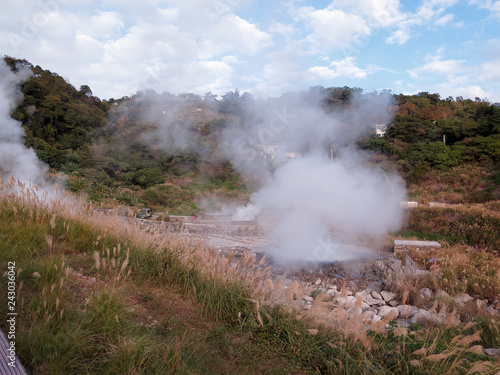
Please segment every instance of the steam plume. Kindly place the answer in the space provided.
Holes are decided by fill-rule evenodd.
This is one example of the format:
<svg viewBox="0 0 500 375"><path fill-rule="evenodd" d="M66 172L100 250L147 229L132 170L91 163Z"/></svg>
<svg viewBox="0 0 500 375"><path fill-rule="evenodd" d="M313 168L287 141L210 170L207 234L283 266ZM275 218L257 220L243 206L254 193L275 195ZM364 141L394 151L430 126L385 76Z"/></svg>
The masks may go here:
<svg viewBox="0 0 500 375"><path fill-rule="evenodd" d="M24 139L25 134L20 122L13 119L10 116L16 105L23 98L20 89L20 84L30 76L31 70L22 67L18 72L13 72L3 59L0 62L0 178L5 179L13 176L22 182L35 184L43 182L43 176L48 167L40 161L39 161L34 150L24 145Z"/></svg>

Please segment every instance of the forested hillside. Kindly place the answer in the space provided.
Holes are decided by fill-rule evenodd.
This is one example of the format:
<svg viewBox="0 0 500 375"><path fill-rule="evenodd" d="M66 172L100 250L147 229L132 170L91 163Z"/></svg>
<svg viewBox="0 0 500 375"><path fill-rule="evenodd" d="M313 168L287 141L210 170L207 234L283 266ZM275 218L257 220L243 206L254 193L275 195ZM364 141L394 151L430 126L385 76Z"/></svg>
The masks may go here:
<svg viewBox="0 0 500 375"><path fill-rule="evenodd" d="M250 94L232 90L221 97L208 93L203 96L187 93L177 95L144 91L130 97L102 100L93 95L90 87L83 85L78 90L58 74L22 60L4 57L12 69L19 69L19 64L30 68L34 74L22 85L23 99L12 115L23 124L26 134L26 144L34 148L39 158L47 163L53 172L63 172L67 177L67 189L77 193L85 191L93 201L105 201L110 204L146 205L175 212L194 213L201 209L197 204L201 196L211 195L245 200L251 176L241 176L222 150L220 133L230 124L244 124L254 103L270 102L277 99L254 99ZM480 99L449 98L441 99L438 94L396 95L389 92L363 94L362 89L345 87L322 88L312 87L300 94L328 112L341 112L353 106L355 101L370 96L391 97L394 115L388 124L385 136L378 137L374 134L357 141L357 147L374 152L373 161L398 170L407 180L411 198L427 200L435 199L452 203L490 201L500 196L500 106ZM168 124L169 132L165 131L161 124ZM374 113L374 123L379 114Z"/></svg>

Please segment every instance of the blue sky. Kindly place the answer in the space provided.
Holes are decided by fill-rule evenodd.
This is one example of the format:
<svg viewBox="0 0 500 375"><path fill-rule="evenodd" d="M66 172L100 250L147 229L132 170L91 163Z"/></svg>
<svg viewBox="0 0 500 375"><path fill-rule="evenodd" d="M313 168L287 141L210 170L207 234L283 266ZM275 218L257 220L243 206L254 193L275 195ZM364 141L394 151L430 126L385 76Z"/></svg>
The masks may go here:
<svg viewBox="0 0 500 375"><path fill-rule="evenodd" d="M192 92L202 95L208 91L220 95L230 90L248 91L257 97L276 96L287 91L306 89L314 85L362 87L365 92L388 89L395 93L413 94L421 91L436 92L443 97L486 98L493 102L500 102L500 1L486 0L337 0L327 1L287 0L283 1L239 0L185 0L181 1L137 0L5 0L0 18L0 49L4 54L28 60L63 76L76 87L87 83L96 95L104 99L131 95L146 88L173 93Z"/></svg>

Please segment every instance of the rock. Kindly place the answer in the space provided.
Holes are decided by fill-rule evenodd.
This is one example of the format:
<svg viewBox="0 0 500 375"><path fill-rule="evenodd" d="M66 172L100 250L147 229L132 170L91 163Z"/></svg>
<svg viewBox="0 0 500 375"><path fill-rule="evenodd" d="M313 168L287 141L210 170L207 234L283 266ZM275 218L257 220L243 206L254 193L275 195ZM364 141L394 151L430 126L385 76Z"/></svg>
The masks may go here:
<svg viewBox="0 0 500 375"><path fill-rule="evenodd" d="M369 310L371 307L367 304L364 302L362 302L361 307L364 311Z"/></svg>
<svg viewBox="0 0 500 375"><path fill-rule="evenodd" d="M372 318L373 323L374 322L377 322L383 319L382 318L380 315L374 314Z"/></svg>
<svg viewBox="0 0 500 375"><path fill-rule="evenodd" d="M395 319L399 314L399 312L397 308L388 306L382 306L379 310L377 315L382 316L380 317L385 317L393 314Z"/></svg>
<svg viewBox="0 0 500 375"><path fill-rule="evenodd" d="M355 297L361 297L364 301L367 298L368 294L366 291L360 291L362 292L357 292L355 295Z"/></svg>
<svg viewBox="0 0 500 375"><path fill-rule="evenodd" d="M304 306L305 311L306 310L310 310L312 308L312 304L308 304Z"/></svg>
<svg viewBox="0 0 500 375"><path fill-rule="evenodd" d="M438 292L437 291L436 297L439 298L450 298L449 294L442 290Z"/></svg>
<svg viewBox="0 0 500 375"><path fill-rule="evenodd" d="M322 280L319 278L313 283L316 285L317 285L321 284Z"/></svg>
<svg viewBox="0 0 500 375"><path fill-rule="evenodd" d="M419 310L417 307L409 305L398 305L397 308L399 313L399 317L404 318L410 318L414 316Z"/></svg>
<svg viewBox="0 0 500 375"><path fill-rule="evenodd" d="M432 320L432 316L433 314L428 311L421 309L420 308L414 316L413 315L412 322L415 323L422 323Z"/></svg>
<svg viewBox="0 0 500 375"><path fill-rule="evenodd" d="M374 312L370 310L367 310L362 313L362 318L366 320L372 319L375 314Z"/></svg>
<svg viewBox="0 0 500 375"><path fill-rule="evenodd" d="M487 307L487 301L483 300L476 300L476 304L479 309L483 309Z"/></svg>
<svg viewBox="0 0 500 375"><path fill-rule="evenodd" d="M412 321L414 323L421 323L430 322L440 324L444 323L445 319L444 317L434 313L421 309L419 309L417 313L413 316Z"/></svg>
<svg viewBox="0 0 500 375"><path fill-rule="evenodd" d="M370 293L372 291L375 291L380 292L382 288L382 283L378 281L374 281L369 283L368 286L367 290L370 289Z"/></svg>
<svg viewBox="0 0 500 375"><path fill-rule="evenodd" d="M333 296L334 296L337 291L335 290L337 289L329 289L327 292L328 295Z"/></svg>
<svg viewBox="0 0 500 375"><path fill-rule="evenodd" d="M422 288L420 291L420 295L425 299L431 299L432 297L432 291L428 288Z"/></svg>
<svg viewBox="0 0 500 375"><path fill-rule="evenodd" d="M487 348L489 349L484 349L483 352L487 355L495 357L499 357L500 355L500 349L494 348Z"/></svg>
<svg viewBox="0 0 500 375"><path fill-rule="evenodd" d="M381 293L375 292L377 291L373 291L372 290L371 295L374 299L383 301L384 300L380 294Z"/></svg>
<svg viewBox="0 0 500 375"><path fill-rule="evenodd" d="M337 301L339 306L342 306L347 309L350 309L354 307L356 303L356 298L352 296L348 296L346 297L340 297Z"/></svg>
<svg viewBox="0 0 500 375"><path fill-rule="evenodd" d="M463 304L464 304L474 299L468 294L464 293L458 293L455 298L458 303Z"/></svg>
<svg viewBox="0 0 500 375"><path fill-rule="evenodd" d="M378 306L385 305L385 302L381 300L375 299L370 295L368 295L365 300L365 304L366 303L371 306L377 305Z"/></svg>
<svg viewBox="0 0 500 375"><path fill-rule="evenodd" d="M363 311L361 307L355 306L348 311L353 315L361 315Z"/></svg>
<svg viewBox="0 0 500 375"><path fill-rule="evenodd" d="M314 301L314 298L310 296L305 295L303 298L303 300L311 302Z"/></svg>
<svg viewBox="0 0 500 375"><path fill-rule="evenodd" d="M397 302L399 301L393 300L389 302L389 305L392 307L397 307L399 303Z"/></svg>
<svg viewBox="0 0 500 375"><path fill-rule="evenodd" d="M393 300L397 295L394 293L387 291L383 291L380 293L384 301L389 302Z"/></svg>

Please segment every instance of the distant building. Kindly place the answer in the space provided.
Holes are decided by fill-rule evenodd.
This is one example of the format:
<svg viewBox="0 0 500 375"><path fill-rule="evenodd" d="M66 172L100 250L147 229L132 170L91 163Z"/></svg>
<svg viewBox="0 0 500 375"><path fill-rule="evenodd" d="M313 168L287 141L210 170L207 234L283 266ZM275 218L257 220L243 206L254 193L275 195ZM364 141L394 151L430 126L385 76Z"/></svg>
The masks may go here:
<svg viewBox="0 0 500 375"><path fill-rule="evenodd" d="M386 133L387 129L387 125L385 124L376 124L375 127L376 135L379 137L383 137Z"/></svg>
<svg viewBox="0 0 500 375"><path fill-rule="evenodd" d="M269 158L273 160L277 158L278 160L283 161L289 159L294 159L300 156L298 153L290 151L278 151L281 145L277 144L262 144L262 147L261 156L265 159Z"/></svg>
<svg viewBox="0 0 500 375"><path fill-rule="evenodd" d="M269 158L273 159L275 158L277 153L277 148L278 150L279 146L278 144L262 144L262 148L261 155L263 158Z"/></svg>

